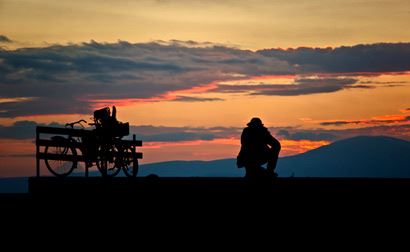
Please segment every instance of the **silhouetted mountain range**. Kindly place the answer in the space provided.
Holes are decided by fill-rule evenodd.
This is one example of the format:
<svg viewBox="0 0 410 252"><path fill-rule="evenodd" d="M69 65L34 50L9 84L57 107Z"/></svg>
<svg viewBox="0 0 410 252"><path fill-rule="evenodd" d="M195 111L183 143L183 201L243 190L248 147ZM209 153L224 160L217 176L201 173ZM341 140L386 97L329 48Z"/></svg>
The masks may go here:
<svg viewBox="0 0 410 252"><path fill-rule="evenodd" d="M279 176L286 177L292 176L299 177L366 177L405 178L410 177L410 142L404 140L383 136L360 136L335 142L329 145L298 155L280 158L277 169ZM139 175L144 176L152 173L161 176L189 177L196 176L201 177L205 176L220 177L239 177L244 175L244 169L240 169L236 168L236 159L222 159L224 160L206 161L176 161L148 164L142 166Z"/></svg>
<svg viewBox="0 0 410 252"><path fill-rule="evenodd" d="M361 136L338 141L329 145L298 155L281 159L278 170L281 176L289 176L293 174L298 177L374 177L397 178L399 177L406 178L410 177L410 142L404 140L382 136Z"/></svg>
<svg viewBox="0 0 410 252"><path fill-rule="evenodd" d="M28 178L24 177L17 177L15 178L0 178L0 193L24 193L28 192Z"/></svg>
<svg viewBox="0 0 410 252"><path fill-rule="evenodd" d="M380 136L360 136L335 142L329 145L298 155L280 158L278 164L277 171L280 177L365 177L374 178L378 177L391 178L410 178L410 142L403 140L390 137ZM147 164L141 166L138 176L143 177L151 174L155 174L161 177L244 177L244 169L238 169L236 166L236 159L221 159L223 160L205 161L175 161ZM11 192L27 192L27 178L4 178L0 180L0 193ZM91 176L100 176L99 172L91 172ZM75 174L82 177L82 174Z"/></svg>

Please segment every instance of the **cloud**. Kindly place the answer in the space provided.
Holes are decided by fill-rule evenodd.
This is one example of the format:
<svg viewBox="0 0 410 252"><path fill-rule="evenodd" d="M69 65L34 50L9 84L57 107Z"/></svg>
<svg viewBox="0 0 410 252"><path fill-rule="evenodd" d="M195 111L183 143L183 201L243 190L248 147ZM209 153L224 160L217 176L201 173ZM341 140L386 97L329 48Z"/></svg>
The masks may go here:
<svg viewBox="0 0 410 252"><path fill-rule="evenodd" d="M4 35L0 35L0 43L12 43L13 41L6 36Z"/></svg>
<svg viewBox="0 0 410 252"><path fill-rule="evenodd" d="M141 125L137 126L133 124L130 128L130 134L129 138L136 133L136 137L146 142L172 142L183 141L206 140L212 140L222 138L238 137L240 134L242 129L233 127L213 127L209 128L193 127L169 127L163 126ZM0 139L34 139L35 137L36 126L46 126L63 128L64 125L57 123L43 124L39 124L34 121L16 121L13 125L7 126L0 125ZM92 127L87 129L92 130Z"/></svg>
<svg viewBox="0 0 410 252"><path fill-rule="evenodd" d="M218 87L215 91L230 93L248 93L252 95L267 95L288 96L303 95L319 93L326 93L335 92L343 89L350 88L367 88L367 86L353 86L357 81L357 79L349 78L303 78L299 79L296 79L294 83L290 84L270 84L248 85L244 84L230 85L218 85Z"/></svg>
<svg viewBox="0 0 410 252"><path fill-rule="evenodd" d="M270 132L279 139L297 141L305 140L312 141L327 141L331 142L346 138L363 135L384 135L410 140L410 124L401 124L399 125L381 125L350 129L325 129L321 128L313 129L303 129L296 127L269 127ZM199 127L175 127L144 125L130 125L130 136L125 137L129 139L132 134L136 134L137 139L141 139L145 142L173 142L194 141L198 140L209 141L220 139L239 139L243 129L242 127L211 127L207 128ZM65 126L57 123L43 124L38 124L33 121L16 121L13 125L7 126L0 126L0 139L35 139L35 127L38 125L56 127L63 127Z"/></svg>
<svg viewBox="0 0 410 252"><path fill-rule="evenodd" d="M373 84L390 85L397 85L406 84L409 82L405 81L361 81L358 83L363 84Z"/></svg>
<svg viewBox="0 0 410 252"><path fill-rule="evenodd" d="M0 49L0 98L29 97L35 97L32 101L6 102L0 103L0 117L13 117L40 114L92 112L93 103L97 100L132 99L146 99L165 96L169 92L192 89L220 81L235 79L235 76L251 76L281 74L288 74L293 72L292 68L285 62L250 51L211 45L206 47L201 44L196 47L194 42L189 42L190 47L184 46L174 42L169 45L154 43L133 44L123 41L116 43L100 43L93 41L77 45L58 45L42 48L25 48L11 51ZM181 101L189 99L182 97L174 97ZM192 102L200 100L192 98Z"/></svg>
<svg viewBox="0 0 410 252"><path fill-rule="evenodd" d="M288 131L290 130L282 129L284 130L279 130L276 134L278 137L282 137L289 140L301 140L322 141L333 141L337 139L338 137L337 135L333 133L327 132L324 130L300 130L296 131L294 130Z"/></svg>
<svg viewBox="0 0 410 252"><path fill-rule="evenodd" d="M272 129L271 132L274 132L279 138L291 140L300 140L323 141L334 141L357 136L361 136L365 135L372 136L378 136L382 135L394 137L399 138L410 141L410 124L402 124L400 125L385 125L371 126L359 128L351 129L332 129L332 130L317 128L319 129L301 129L294 127L289 127L281 129Z"/></svg>
<svg viewBox="0 0 410 252"><path fill-rule="evenodd" d="M132 101L153 101L172 100L184 102L204 102L221 101L217 98L202 98L194 96L195 92L200 93L198 88L213 84L216 88L206 90L214 92L245 93L252 95L272 95L287 96L334 92L348 88L372 88L376 83L358 83L358 79L346 77L361 72L376 74L387 71L405 71L410 69L410 43L359 45L350 47L324 48L268 49L255 52L222 46L208 42L182 41L175 40L166 42L162 41L132 44L122 40L115 43L100 43L93 41L81 44L55 45L43 48L23 48L15 50L0 49L0 117L12 117L45 114L88 114L103 101L118 101L125 99ZM316 78L296 78L294 83L284 85L278 83L254 85L239 84L226 86L226 81L250 79L254 77L290 74L296 76L316 75ZM3 101L11 98L27 98L22 100ZM331 75L317 77L319 73ZM398 83L382 84L383 85L395 85ZM334 77L340 75L345 78Z"/></svg>
<svg viewBox="0 0 410 252"><path fill-rule="evenodd" d="M225 99L217 98L205 98L201 97L185 96L176 96L176 98L171 101L186 102L199 102L216 101L222 101Z"/></svg>
<svg viewBox="0 0 410 252"><path fill-rule="evenodd" d="M294 49L266 49L257 51L263 55L273 57L287 62L292 65L297 67L301 72L310 73L314 72L321 73L348 73L371 72L393 72L406 71L410 70L410 43L380 43L378 44L370 44L350 46L345 46L333 48L318 48L302 47Z"/></svg>
<svg viewBox="0 0 410 252"><path fill-rule="evenodd" d="M160 126L143 125L139 126L131 126L130 130L132 134L136 134L136 137L144 141L153 142L167 142L184 141L207 140L212 140L220 138L236 138L241 135L242 128L232 127L212 127L208 128L196 127L172 127Z"/></svg>
<svg viewBox="0 0 410 252"><path fill-rule="evenodd" d="M6 126L0 125L0 139L33 139L35 138L36 130L36 126L41 125L41 126L60 127L65 127L62 125L57 123L43 124L38 124L34 121L18 121L13 124L14 125L8 126Z"/></svg>
<svg viewBox="0 0 410 252"><path fill-rule="evenodd" d="M355 120L343 120L331 121L321 122L320 125L325 126L339 126L355 124L358 125L370 125L400 123L409 123L410 121L410 116L406 115L393 115L391 116L385 116L384 118L376 119Z"/></svg>

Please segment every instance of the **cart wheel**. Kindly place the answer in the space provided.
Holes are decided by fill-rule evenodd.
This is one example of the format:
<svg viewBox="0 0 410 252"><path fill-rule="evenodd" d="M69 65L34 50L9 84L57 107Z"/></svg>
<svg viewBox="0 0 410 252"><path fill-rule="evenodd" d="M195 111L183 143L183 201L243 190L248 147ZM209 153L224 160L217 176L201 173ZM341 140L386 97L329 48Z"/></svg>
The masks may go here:
<svg viewBox="0 0 410 252"><path fill-rule="evenodd" d="M59 160L45 159L45 163L49 171L54 175L58 177L65 177L69 175L77 165L77 162L75 161ZM75 148L71 147L65 147L47 146L45 149L45 154L52 154L63 155L76 156L77 154ZM52 140L56 141L60 141L64 143L68 141L66 138L58 136L52 138Z"/></svg>
<svg viewBox="0 0 410 252"><path fill-rule="evenodd" d="M136 177L138 172L139 167L138 160L137 158L133 158L132 155L132 149L130 148L126 148L124 151L124 163L125 165L123 167L124 172L127 177Z"/></svg>
<svg viewBox="0 0 410 252"><path fill-rule="evenodd" d="M100 145L98 148L96 165L103 177L113 177L117 175L120 171L122 166L118 163L121 163L121 159L123 159L118 156L119 155L119 151L117 147L113 145Z"/></svg>

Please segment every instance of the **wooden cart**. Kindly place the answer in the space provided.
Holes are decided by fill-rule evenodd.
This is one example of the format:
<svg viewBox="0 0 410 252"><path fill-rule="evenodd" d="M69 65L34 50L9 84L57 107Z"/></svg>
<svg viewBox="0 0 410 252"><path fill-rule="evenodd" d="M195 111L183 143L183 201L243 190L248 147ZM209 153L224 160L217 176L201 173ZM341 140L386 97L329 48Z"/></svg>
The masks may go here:
<svg viewBox="0 0 410 252"><path fill-rule="evenodd" d="M142 141L136 139L134 134L132 140L124 140L120 137L108 136L97 129L92 130L82 129L75 129L71 123L71 128L61 128L37 126L36 131L36 175L40 177L40 160L44 160L46 166L53 175L60 177L65 177L71 174L75 169L79 168L79 162L85 162L85 176L88 178L89 168L96 165L102 176L107 176L111 177L116 176L122 169L127 176L134 177L138 174L138 159L142 159L142 153L136 151L137 147L142 146Z"/></svg>

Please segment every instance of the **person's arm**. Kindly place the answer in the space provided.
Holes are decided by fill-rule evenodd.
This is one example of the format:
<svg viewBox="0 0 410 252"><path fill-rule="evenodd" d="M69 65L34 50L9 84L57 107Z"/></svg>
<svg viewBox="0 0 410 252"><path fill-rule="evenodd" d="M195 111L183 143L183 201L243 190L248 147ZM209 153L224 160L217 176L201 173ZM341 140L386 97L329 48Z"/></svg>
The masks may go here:
<svg viewBox="0 0 410 252"><path fill-rule="evenodd" d="M247 133L248 131L246 127L242 132L241 137L241 145L243 145L247 143L248 141L248 135L247 137L248 133Z"/></svg>
<svg viewBox="0 0 410 252"><path fill-rule="evenodd" d="M281 147L281 145L279 141L275 138L273 137L269 131L268 129L267 131L267 136L268 134L267 140L268 138L268 142L267 144L272 147L272 148L277 150L280 151Z"/></svg>
<svg viewBox="0 0 410 252"><path fill-rule="evenodd" d="M112 116L111 115L112 119L114 119L116 122L116 107L114 106L113 105Z"/></svg>

